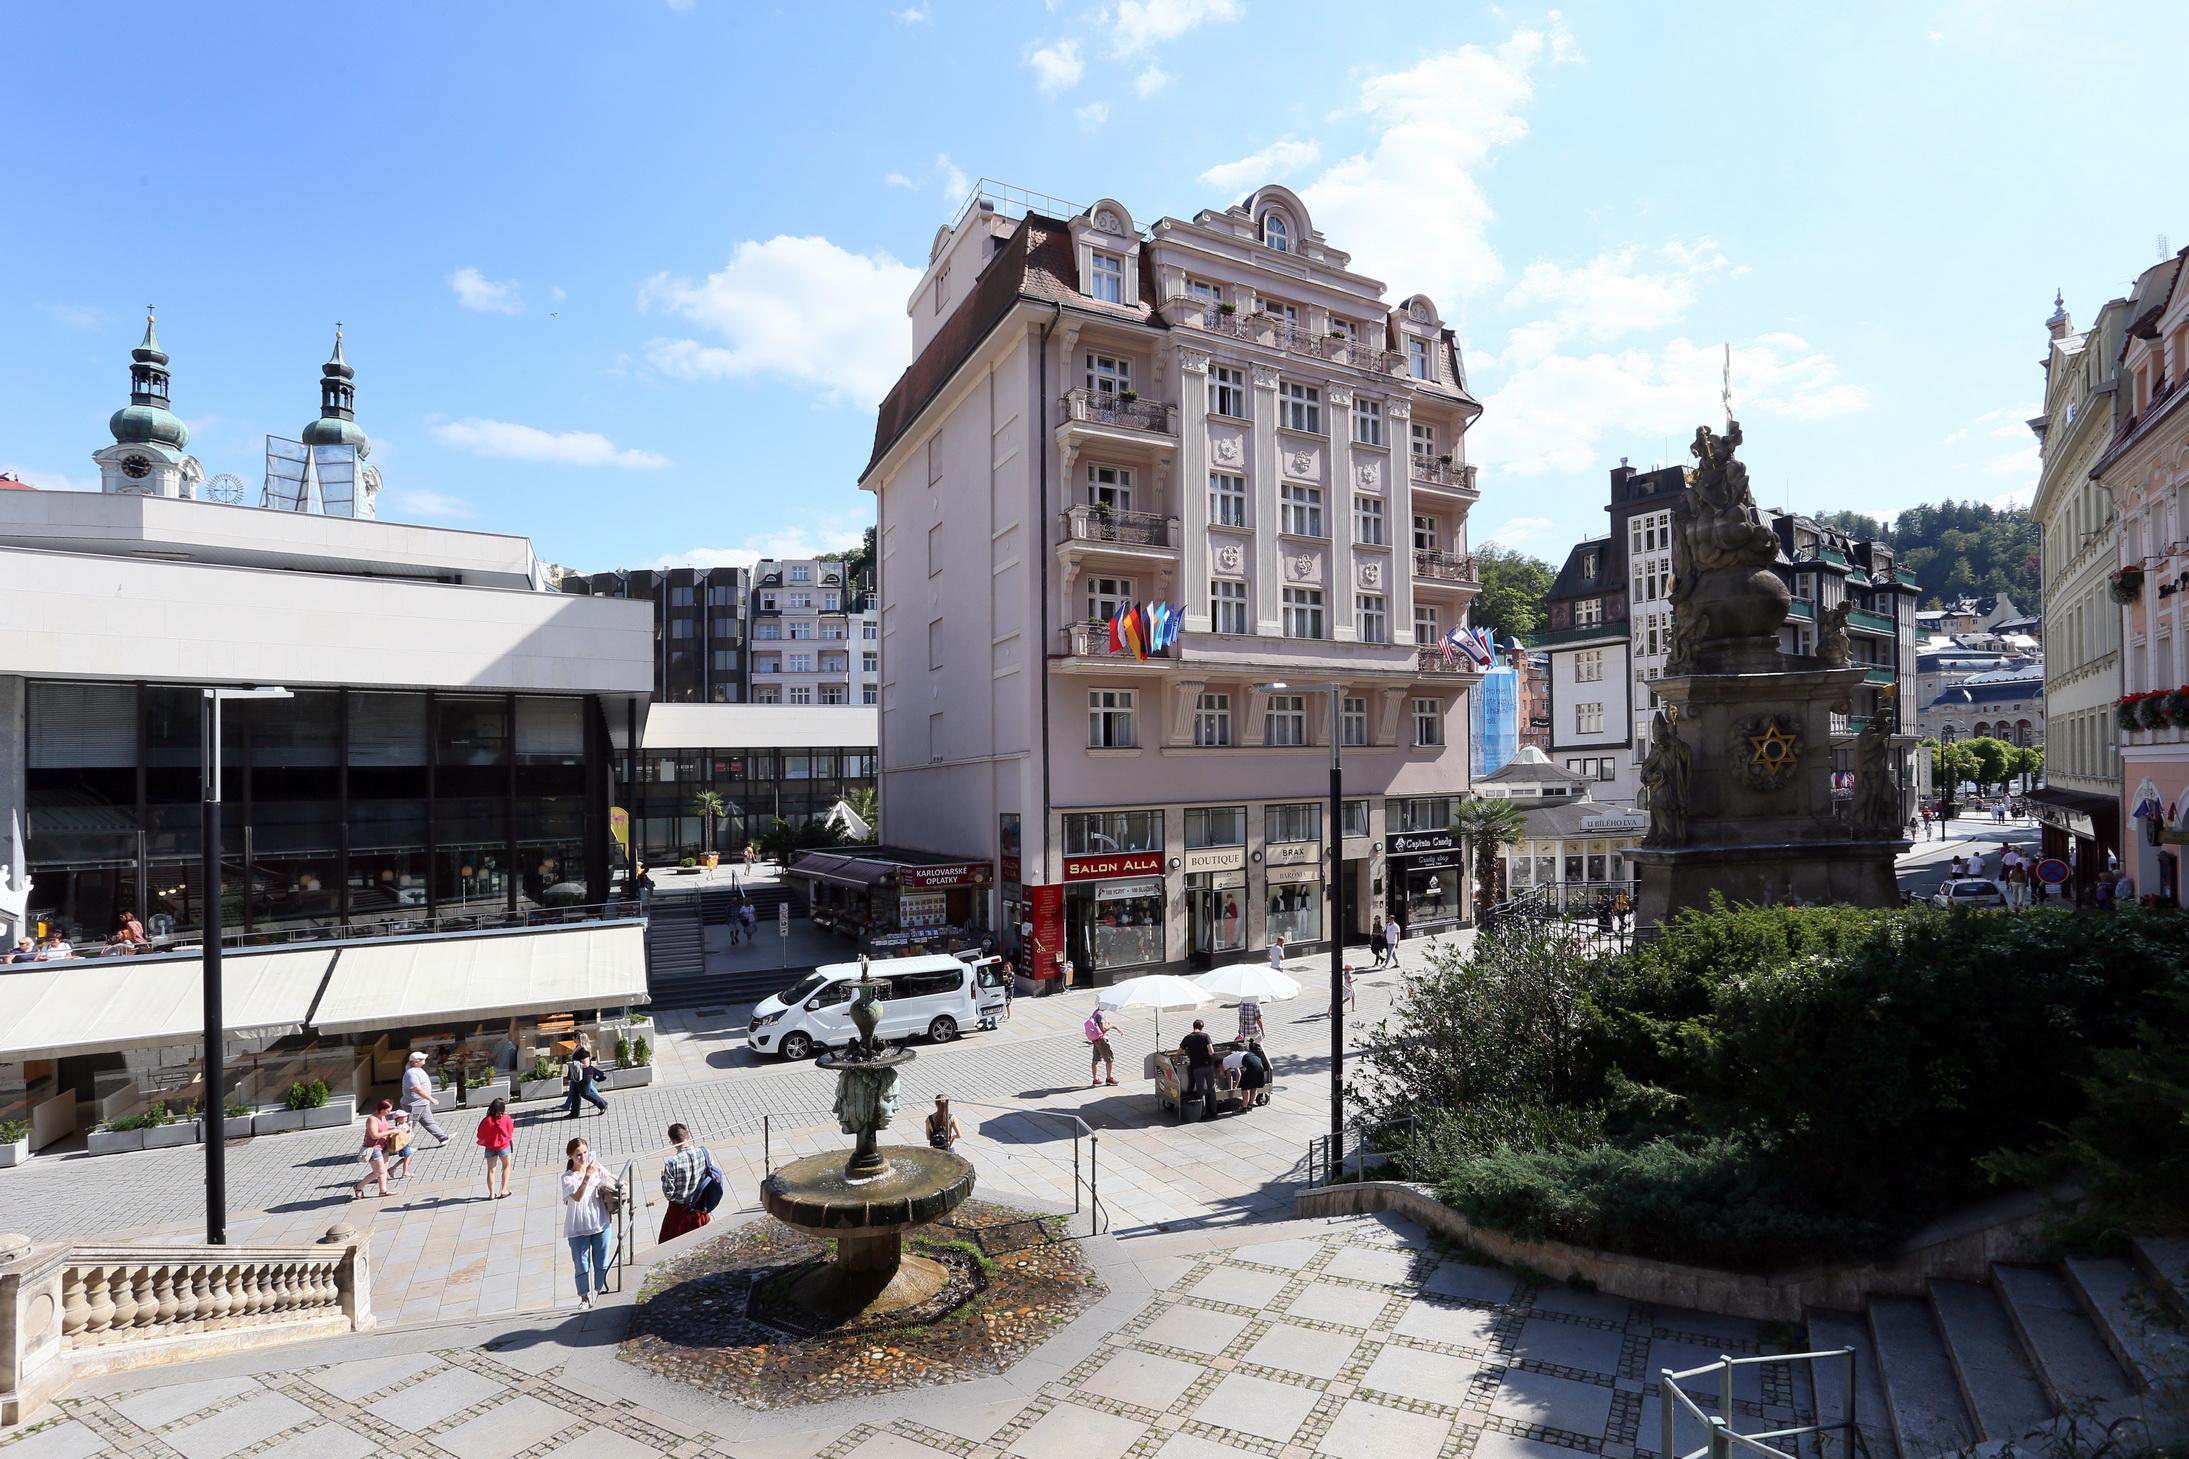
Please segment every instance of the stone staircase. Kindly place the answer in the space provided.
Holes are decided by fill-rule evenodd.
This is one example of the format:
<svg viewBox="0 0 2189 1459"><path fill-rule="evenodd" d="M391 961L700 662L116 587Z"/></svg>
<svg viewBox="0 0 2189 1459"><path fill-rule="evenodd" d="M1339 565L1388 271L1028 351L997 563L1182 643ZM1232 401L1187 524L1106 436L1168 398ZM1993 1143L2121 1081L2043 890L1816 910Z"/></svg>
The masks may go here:
<svg viewBox="0 0 2189 1459"><path fill-rule="evenodd" d="M2124 1414L2144 1412L2155 1389L2189 1383L2189 1240L2148 1238L2134 1240L2127 1258L2072 1257L2052 1266L1995 1263L1986 1282L1933 1280L1925 1297L1875 1296L1862 1314L1814 1310L1807 1317L1811 1350L1856 1349L1855 1415L1871 1459L1929 1459L1986 1444L2048 1436L2072 1418L2082 1425L2090 1447L2097 1443L2105 1423ZM1843 1377L1834 1363L1813 1367L1819 1423L1837 1423L1847 1411Z"/></svg>
<svg viewBox="0 0 2189 1459"><path fill-rule="evenodd" d="M725 927L747 899L754 909L756 934L773 948L779 907L788 905L794 923L806 917L804 896L798 887L766 883L736 891L728 886L710 887L689 896L653 898L649 924L648 977L651 1006L660 1009L727 1007L755 1002L782 989L796 974L787 975L780 967L708 971L704 950L705 926Z"/></svg>

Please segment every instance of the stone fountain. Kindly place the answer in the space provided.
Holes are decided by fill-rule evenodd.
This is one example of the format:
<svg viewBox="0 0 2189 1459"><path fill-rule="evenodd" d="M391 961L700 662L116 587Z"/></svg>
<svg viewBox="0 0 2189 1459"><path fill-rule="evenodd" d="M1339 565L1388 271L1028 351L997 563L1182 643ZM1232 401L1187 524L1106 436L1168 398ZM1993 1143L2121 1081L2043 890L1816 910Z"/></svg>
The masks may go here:
<svg viewBox="0 0 2189 1459"><path fill-rule="evenodd" d="M811 1264L774 1297L775 1304L799 1315L801 1327L863 1323L920 1308L948 1286L952 1273L943 1263L903 1251L904 1234L943 1217L971 1196L976 1179L972 1164L954 1153L921 1146L880 1146L878 1136L897 1113L899 1069L917 1056L910 1050L886 1048L875 1037L881 1016L879 993L887 984L871 976L862 957L856 999L848 1011L860 1037L844 1051L823 1055L816 1063L838 1076L834 1109L844 1133L856 1139L848 1162L833 1155L810 1156L787 1164L767 1176L761 1191L764 1208L782 1222L835 1240L833 1258Z"/></svg>
<svg viewBox="0 0 2189 1459"><path fill-rule="evenodd" d="M1691 450L1698 462L1672 512L1673 638L1665 676L1652 684L1661 702L1642 772L1651 824L1641 847L1626 854L1640 868L1636 915L1645 928L1721 893L1728 903L1830 902L1886 907L1899 901L1892 859L1911 844L1903 838L1889 727L1876 720L1863 728L1854 746L1856 792L1848 821L1838 818L1831 797L1831 715L1842 711L1866 671L1850 664L1845 605L1821 614L1814 655L1782 654L1778 635L1792 605L1789 590L1772 567L1778 552L1777 536L1760 521L1744 465L1734 455L1743 435L1731 419L1724 436L1699 427Z"/></svg>

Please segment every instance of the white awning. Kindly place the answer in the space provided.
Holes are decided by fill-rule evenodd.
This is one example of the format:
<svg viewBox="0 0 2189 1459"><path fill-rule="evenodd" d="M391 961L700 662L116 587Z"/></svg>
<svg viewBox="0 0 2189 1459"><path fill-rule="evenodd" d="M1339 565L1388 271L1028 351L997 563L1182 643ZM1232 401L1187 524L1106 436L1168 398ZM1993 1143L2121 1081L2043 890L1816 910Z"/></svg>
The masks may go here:
<svg viewBox="0 0 2189 1459"><path fill-rule="evenodd" d="M308 1023L324 1035L363 1032L425 1024L471 1022L528 1013L642 1004L648 1001L643 924L630 922L345 946Z"/></svg>
<svg viewBox="0 0 2189 1459"><path fill-rule="evenodd" d="M202 964L199 958L118 957L11 966L0 974L0 1060L17 1061L203 1040ZM336 955L330 946L306 950L229 951L223 959L222 997L225 1031L237 1037L274 1038L300 1031Z"/></svg>

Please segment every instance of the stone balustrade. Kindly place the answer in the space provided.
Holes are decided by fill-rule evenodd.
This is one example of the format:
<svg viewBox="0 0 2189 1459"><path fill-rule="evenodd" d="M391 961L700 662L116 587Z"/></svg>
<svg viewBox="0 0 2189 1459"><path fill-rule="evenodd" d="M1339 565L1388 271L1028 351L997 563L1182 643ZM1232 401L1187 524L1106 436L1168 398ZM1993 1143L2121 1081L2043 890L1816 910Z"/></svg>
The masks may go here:
<svg viewBox="0 0 2189 1459"><path fill-rule="evenodd" d="M34 1245L24 1237L0 1236L0 1426L20 1424L49 1398L83 1377L177 1360L177 1346L186 1344L190 1359L371 1328L369 1257L363 1239L348 1225L337 1225L315 1247Z"/></svg>

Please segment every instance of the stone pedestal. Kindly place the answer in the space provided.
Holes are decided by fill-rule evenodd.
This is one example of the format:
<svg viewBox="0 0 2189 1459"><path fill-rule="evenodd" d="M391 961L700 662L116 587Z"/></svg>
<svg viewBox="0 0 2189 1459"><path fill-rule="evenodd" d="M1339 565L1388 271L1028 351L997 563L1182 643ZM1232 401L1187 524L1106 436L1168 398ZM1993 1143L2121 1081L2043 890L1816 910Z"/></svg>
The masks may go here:
<svg viewBox="0 0 2189 1459"><path fill-rule="evenodd" d="M1756 657L1762 671L1699 673L1661 679L1654 686L1661 699L1678 710L1677 730L1693 761L1682 835L1677 844L1647 844L1626 854L1638 869L1637 915L1642 926L1655 926L1686 907L1707 907L1714 891L1731 903L1773 904L1787 901L1886 906L1899 902L1893 859L1911 842L1851 838L1831 799L1831 715L1863 677L1863 668L1779 668L1806 662L1774 652Z"/></svg>

